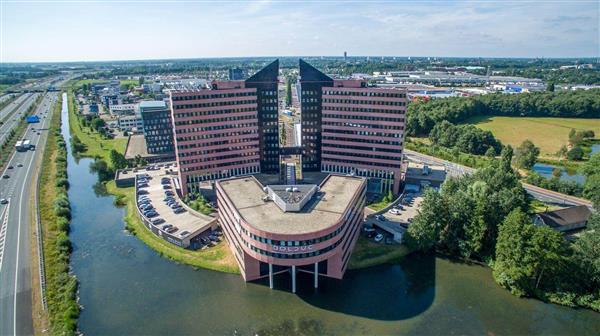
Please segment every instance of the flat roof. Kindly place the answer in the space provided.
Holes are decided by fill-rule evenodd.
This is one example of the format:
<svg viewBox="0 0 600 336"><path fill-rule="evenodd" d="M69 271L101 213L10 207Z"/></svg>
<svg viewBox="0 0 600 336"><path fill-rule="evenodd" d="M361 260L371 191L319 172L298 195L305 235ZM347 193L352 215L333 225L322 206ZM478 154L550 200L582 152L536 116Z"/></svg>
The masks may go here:
<svg viewBox="0 0 600 336"><path fill-rule="evenodd" d="M223 190L244 219L248 224L259 230L275 234L302 234L320 231L334 225L339 219L347 207L353 196L359 191L365 180L361 177L330 175L315 194L299 212L284 212L272 201L263 201L263 197L267 194L263 191L263 186L254 177L242 177L219 181L218 182Z"/></svg>
<svg viewBox="0 0 600 336"><path fill-rule="evenodd" d="M139 104L140 108L166 108L166 102L162 101L141 101Z"/></svg>

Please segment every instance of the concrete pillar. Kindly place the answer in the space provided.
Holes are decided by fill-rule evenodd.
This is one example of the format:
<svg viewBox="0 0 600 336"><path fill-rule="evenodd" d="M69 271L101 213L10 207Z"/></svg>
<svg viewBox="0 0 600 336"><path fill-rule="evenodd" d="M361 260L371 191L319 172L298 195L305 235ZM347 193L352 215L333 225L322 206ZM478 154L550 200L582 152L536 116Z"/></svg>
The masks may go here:
<svg viewBox="0 0 600 336"><path fill-rule="evenodd" d="M295 293L296 291L296 266L294 265L292 265L292 292Z"/></svg>
<svg viewBox="0 0 600 336"><path fill-rule="evenodd" d="M314 269L314 288L318 288L318 262L315 262Z"/></svg>
<svg viewBox="0 0 600 336"><path fill-rule="evenodd" d="M273 289L273 268L271 263L269 263L269 285L270 289Z"/></svg>

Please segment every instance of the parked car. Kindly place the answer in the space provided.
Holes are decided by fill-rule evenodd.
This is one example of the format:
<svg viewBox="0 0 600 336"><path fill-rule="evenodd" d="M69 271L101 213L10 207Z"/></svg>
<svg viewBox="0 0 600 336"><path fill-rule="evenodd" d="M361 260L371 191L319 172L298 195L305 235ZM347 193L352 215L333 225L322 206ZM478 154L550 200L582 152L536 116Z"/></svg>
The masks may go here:
<svg viewBox="0 0 600 336"><path fill-rule="evenodd" d="M399 215L400 213L401 212L397 209L391 208L393 209L391 209L387 212L394 215Z"/></svg>
<svg viewBox="0 0 600 336"><path fill-rule="evenodd" d="M147 217L150 218L157 217L158 215L158 213L154 211L152 211L144 215Z"/></svg>
<svg viewBox="0 0 600 336"><path fill-rule="evenodd" d="M147 190L141 189L137 191L138 195L145 195L149 193Z"/></svg>
<svg viewBox="0 0 600 336"><path fill-rule="evenodd" d="M174 225L171 224L166 224L162 226L162 229L166 231L166 230Z"/></svg>
<svg viewBox="0 0 600 336"><path fill-rule="evenodd" d="M374 239L375 242L381 242L383 239L384 238L383 234L377 234Z"/></svg>
<svg viewBox="0 0 600 336"><path fill-rule="evenodd" d="M163 189L171 189L171 186L169 185L163 185Z"/></svg>
<svg viewBox="0 0 600 336"><path fill-rule="evenodd" d="M164 223L166 221L162 218L154 218L156 219L152 219L151 222L152 224L156 225Z"/></svg>
<svg viewBox="0 0 600 336"><path fill-rule="evenodd" d="M173 226L171 227L167 229L166 228L166 232L171 233L175 232L179 229L177 227Z"/></svg>
<svg viewBox="0 0 600 336"><path fill-rule="evenodd" d="M181 207L181 205L180 205L176 202L174 202L174 203L170 205L170 206L171 209L175 209Z"/></svg>
<svg viewBox="0 0 600 336"><path fill-rule="evenodd" d="M186 230L183 231L178 234L182 237L184 237L190 234L190 232Z"/></svg>

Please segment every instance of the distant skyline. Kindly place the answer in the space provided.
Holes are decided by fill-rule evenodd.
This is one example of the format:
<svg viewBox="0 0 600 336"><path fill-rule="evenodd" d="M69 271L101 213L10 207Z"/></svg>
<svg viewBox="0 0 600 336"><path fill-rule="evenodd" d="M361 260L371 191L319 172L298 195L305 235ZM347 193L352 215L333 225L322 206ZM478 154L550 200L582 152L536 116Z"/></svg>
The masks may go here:
<svg viewBox="0 0 600 336"><path fill-rule="evenodd" d="M101 1L41 0L25 1L0 0L0 56L2 62L92 61L263 56L341 56L345 50L349 56L516 57L600 57L600 2L595 0L547 1L401 1L343 1L339 0L305 1L259 1L147 0Z"/></svg>

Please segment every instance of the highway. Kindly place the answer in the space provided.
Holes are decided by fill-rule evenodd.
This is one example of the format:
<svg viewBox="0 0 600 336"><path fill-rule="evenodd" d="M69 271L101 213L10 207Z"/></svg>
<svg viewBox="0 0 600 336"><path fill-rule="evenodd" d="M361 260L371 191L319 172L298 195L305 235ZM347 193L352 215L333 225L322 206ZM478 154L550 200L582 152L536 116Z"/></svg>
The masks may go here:
<svg viewBox="0 0 600 336"><path fill-rule="evenodd" d="M20 96L14 101L5 107L1 110L0 111L0 121L2 121L13 112L16 107L21 103L26 100L26 98L30 96L31 94L27 93L29 94L24 94Z"/></svg>
<svg viewBox="0 0 600 336"><path fill-rule="evenodd" d="M545 189L525 183L522 183L523 187L530 195L539 200L545 202L560 205L585 205L592 209L592 203L586 200ZM450 176L460 176L474 173L475 169L427 155L416 152L411 150L405 149L404 152L406 158L410 161L421 162L433 165L441 165L446 167L447 174Z"/></svg>
<svg viewBox="0 0 600 336"><path fill-rule="evenodd" d="M0 143L3 143L9 134L12 129L16 128L23 115L27 112L28 108L32 105L35 100L40 94L38 93L32 94L25 94L17 100L23 99L22 104L12 104L6 108L10 108L10 111L7 112L7 119L1 119L5 121L0 127Z"/></svg>
<svg viewBox="0 0 600 336"><path fill-rule="evenodd" d="M43 100L38 107L36 113L42 116L41 122L27 125L27 129L24 138L30 140L35 147L35 151L15 152L8 162L7 168L1 174L11 176L7 178L0 178L0 198L8 200L8 204L0 205L0 335L33 335L32 307L31 266L32 258L31 254L32 216L33 205L32 200L33 183L38 172L45 146L53 103L58 99L58 92L53 92L45 95ZM39 136L33 129L41 129Z"/></svg>

